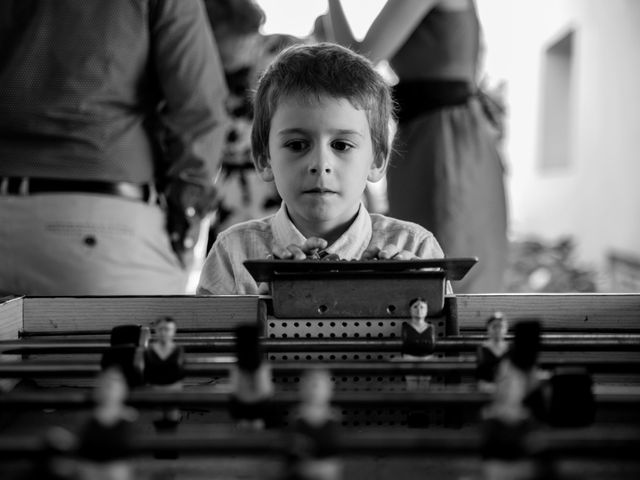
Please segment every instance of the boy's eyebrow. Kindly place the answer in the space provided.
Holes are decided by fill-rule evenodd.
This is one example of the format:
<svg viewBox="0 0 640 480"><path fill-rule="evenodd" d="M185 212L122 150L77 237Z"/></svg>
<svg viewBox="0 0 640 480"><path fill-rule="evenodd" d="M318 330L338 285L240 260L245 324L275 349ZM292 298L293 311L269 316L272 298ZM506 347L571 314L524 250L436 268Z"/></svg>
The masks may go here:
<svg viewBox="0 0 640 480"><path fill-rule="evenodd" d="M294 127L292 128L288 128L280 130L277 134L283 136L281 135L296 134L304 134L309 132L310 130L298 127ZM357 135L363 137L362 133L356 130L348 129L334 129L329 131L333 134L348 135Z"/></svg>

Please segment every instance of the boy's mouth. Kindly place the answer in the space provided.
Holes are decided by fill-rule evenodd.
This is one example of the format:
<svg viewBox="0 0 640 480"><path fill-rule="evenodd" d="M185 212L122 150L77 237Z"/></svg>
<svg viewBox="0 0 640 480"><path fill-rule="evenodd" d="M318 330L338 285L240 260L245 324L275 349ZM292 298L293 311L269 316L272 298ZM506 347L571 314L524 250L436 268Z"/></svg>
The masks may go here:
<svg viewBox="0 0 640 480"><path fill-rule="evenodd" d="M315 188L309 189L304 191L304 193L311 194L335 194L336 192L330 189L325 188L321 188L317 187L319 188Z"/></svg>

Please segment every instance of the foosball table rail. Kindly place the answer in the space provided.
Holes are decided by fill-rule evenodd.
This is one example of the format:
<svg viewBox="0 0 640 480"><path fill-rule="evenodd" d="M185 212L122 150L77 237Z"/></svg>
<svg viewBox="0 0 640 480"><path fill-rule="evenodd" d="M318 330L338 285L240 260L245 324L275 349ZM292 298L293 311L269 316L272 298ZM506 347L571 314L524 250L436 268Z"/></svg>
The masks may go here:
<svg viewBox="0 0 640 480"><path fill-rule="evenodd" d="M256 432L219 428L216 432L208 431L191 432L167 435L140 434L131 441L130 450L132 455L144 455L161 452L178 452L185 455L228 456L278 456L287 454L290 442L286 431L275 430ZM383 429L376 431L346 431L341 434L338 447L341 456L379 455L409 457L427 454L462 455L478 455L481 445L481 433L476 430L457 431L441 429L427 430L401 430ZM640 448L640 431L636 429L599 428L543 430L531 434L530 442L536 454L567 459L572 458L624 459L637 460L637 453ZM44 453L43 439L36 436L26 435L8 437L0 435L0 459L33 458L35 454Z"/></svg>

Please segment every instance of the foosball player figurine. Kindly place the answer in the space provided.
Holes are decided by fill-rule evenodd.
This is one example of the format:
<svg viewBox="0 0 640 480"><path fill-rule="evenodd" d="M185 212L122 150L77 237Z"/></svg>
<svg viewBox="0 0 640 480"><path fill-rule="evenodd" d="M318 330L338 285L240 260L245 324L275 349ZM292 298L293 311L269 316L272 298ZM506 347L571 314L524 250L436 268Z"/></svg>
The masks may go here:
<svg viewBox="0 0 640 480"><path fill-rule="evenodd" d="M306 371L300 382L300 403L291 415L291 422L286 480L338 480L341 476L342 465L338 457L339 449L339 430L340 420L339 415L330 404L333 391L333 385L328 371L320 369Z"/></svg>
<svg viewBox="0 0 640 480"><path fill-rule="evenodd" d="M148 327L143 327L139 325L121 325L112 328L110 338L110 347L102 354L101 365L102 369L106 369L110 367L116 367L120 369L124 376L129 388L134 388L144 384L144 358L150 337L150 332Z"/></svg>
<svg viewBox="0 0 640 480"><path fill-rule="evenodd" d="M134 431L134 423L137 418L137 412L124 404L128 395L128 388L125 377L119 369L114 366L102 371L98 376L94 392L95 407L90 418L78 436L78 456L81 460L79 469L84 473L79 477L84 479L127 480L133 478L128 459L131 452L131 441Z"/></svg>
<svg viewBox="0 0 640 480"><path fill-rule="evenodd" d="M145 382L153 388L165 391L178 391L182 389L182 381L185 375L184 370L185 357L183 348L175 343L176 323L172 317L161 317L155 323L155 341L151 343L145 352L144 372ZM164 411L162 417L154 422L157 430L175 430L180 420L181 414L179 409L171 408Z"/></svg>
<svg viewBox="0 0 640 480"><path fill-rule="evenodd" d="M479 389L485 391L492 391L495 387L494 383L497 369L501 361L507 352L508 348L508 342L504 339L508 330L508 322L506 317L500 312L496 312L486 321L487 340L478 346L476 354L476 364L477 362L476 374Z"/></svg>
<svg viewBox="0 0 640 480"><path fill-rule="evenodd" d="M433 325L427 321L428 309L427 301L423 297L418 297L411 300L409 304L410 314L410 322L403 322L401 333L402 343L401 356L403 360L407 360L420 361L430 359L435 349L435 331ZM428 387L430 382L430 376L422 376L406 375L406 381L407 389L414 390L423 387Z"/></svg>
<svg viewBox="0 0 640 480"><path fill-rule="evenodd" d="M495 381L495 387L491 404L483 412L483 441L482 448L484 473L487 480L518 479L526 480L548 478L550 465L538 458L534 458L527 443L531 433L537 427L537 420L544 408L542 390L546 374L537 368L537 360L540 344L540 323L536 321L518 322L514 327L514 336L513 345L498 366Z"/></svg>
<svg viewBox="0 0 640 480"><path fill-rule="evenodd" d="M258 327L254 325L241 325L235 329L237 362L232 368L230 373L231 393L229 405L230 414L239 426L255 429L263 429L271 414L270 400L274 391L271 368L268 362L263 361Z"/></svg>

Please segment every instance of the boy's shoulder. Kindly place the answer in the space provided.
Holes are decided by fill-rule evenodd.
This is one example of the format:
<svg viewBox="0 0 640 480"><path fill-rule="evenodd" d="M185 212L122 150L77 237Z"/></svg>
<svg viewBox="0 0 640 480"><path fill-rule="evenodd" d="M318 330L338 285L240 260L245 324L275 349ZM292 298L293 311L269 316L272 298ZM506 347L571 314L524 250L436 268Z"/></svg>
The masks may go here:
<svg viewBox="0 0 640 480"><path fill-rule="evenodd" d="M432 233L420 225L416 223L378 214L371 214L372 235L369 247L380 248L392 244L398 247L398 249L413 252L414 255L420 258L440 258L444 256L442 249L435 237Z"/></svg>
<svg viewBox="0 0 640 480"><path fill-rule="evenodd" d="M374 213L370 213L373 233L386 233L390 235L398 234L402 232L409 235L425 239L435 237L429 230L416 223Z"/></svg>
<svg viewBox="0 0 640 480"><path fill-rule="evenodd" d="M245 221L231 226L219 233L212 248L212 253L233 252L233 257L257 258L261 257L271 250L271 246L273 242L272 216Z"/></svg>
<svg viewBox="0 0 640 480"><path fill-rule="evenodd" d="M270 235L272 232L272 221L274 214L260 219L255 219L249 220L232 225L218 234L218 239L233 239L253 234L262 236L265 235Z"/></svg>

